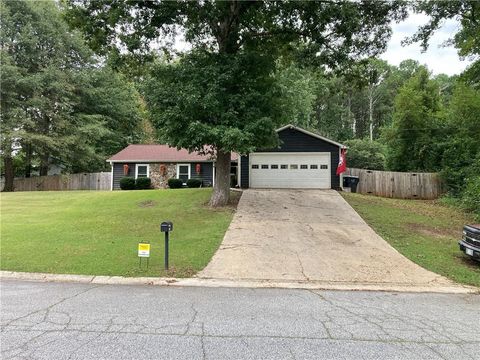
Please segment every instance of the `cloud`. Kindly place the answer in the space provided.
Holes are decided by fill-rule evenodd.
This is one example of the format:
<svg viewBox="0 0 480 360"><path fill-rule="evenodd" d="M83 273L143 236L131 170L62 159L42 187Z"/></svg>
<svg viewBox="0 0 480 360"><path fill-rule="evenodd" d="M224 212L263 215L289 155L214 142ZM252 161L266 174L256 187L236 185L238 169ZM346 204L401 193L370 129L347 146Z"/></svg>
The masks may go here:
<svg viewBox="0 0 480 360"><path fill-rule="evenodd" d="M407 46L402 46L401 41L407 37L413 35L419 26L428 22L428 16L421 14L411 14L406 20L398 24L393 23L392 26L393 33L386 52L379 57L394 65L398 65L402 61L406 59L414 59L425 65L435 74L444 73L448 75L460 74L471 62L467 60L463 60L459 57L456 49L452 46L442 46L445 42L455 34L459 26L458 22L454 20L448 20L443 25L430 40L430 45L427 51L422 54L420 44L414 44Z"/></svg>

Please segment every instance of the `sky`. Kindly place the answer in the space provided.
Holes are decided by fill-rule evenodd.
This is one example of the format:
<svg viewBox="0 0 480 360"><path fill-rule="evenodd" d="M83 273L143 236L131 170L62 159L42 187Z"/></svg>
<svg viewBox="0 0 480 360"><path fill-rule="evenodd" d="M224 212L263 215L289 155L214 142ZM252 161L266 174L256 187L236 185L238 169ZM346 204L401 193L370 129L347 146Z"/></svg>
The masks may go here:
<svg viewBox="0 0 480 360"><path fill-rule="evenodd" d="M458 55L456 50L453 46L443 47L440 45L453 36L459 24L454 20L450 20L445 23L442 28L437 31L430 41L430 46L426 52L422 53L419 43L408 46L402 46L401 42L404 38L414 34L418 26L425 24L429 18L425 15L421 14L411 14L406 20L398 24L392 24L393 33L386 52L379 57L394 65L398 65L402 60L409 59L414 59L427 66L435 75L443 73L449 75L459 74L471 63L466 59L462 61Z"/></svg>

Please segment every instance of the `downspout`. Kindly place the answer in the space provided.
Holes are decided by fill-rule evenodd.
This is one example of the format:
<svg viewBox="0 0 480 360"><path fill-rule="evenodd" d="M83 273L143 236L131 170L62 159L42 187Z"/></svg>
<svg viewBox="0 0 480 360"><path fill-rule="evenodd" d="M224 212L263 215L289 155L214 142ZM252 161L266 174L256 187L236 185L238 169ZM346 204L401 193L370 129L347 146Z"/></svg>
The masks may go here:
<svg viewBox="0 0 480 360"><path fill-rule="evenodd" d="M237 184L240 189L242 188L241 183L241 155L238 155L238 159L237 178Z"/></svg>
<svg viewBox="0 0 480 360"><path fill-rule="evenodd" d="M110 187L110 191L113 191L113 163L114 162L110 161L111 169L111 176Z"/></svg>
<svg viewBox="0 0 480 360"><path fill-rule="evenodd" d="M343 185L343 173L340 174L339 183L340 181L339 186L342 191L344 190ZM339 147L339 160L340 162L341 154L342 147ZM338 164L337 165L338 167Z"/></svg>
<svg viewBox="0 0 480 360"><path fill-rule="evenodd" d="M215 180L216 174L215 170L216 166L215 167L216 162L214 161L212 164L212 185L214 188L215 184Z"/></svg>

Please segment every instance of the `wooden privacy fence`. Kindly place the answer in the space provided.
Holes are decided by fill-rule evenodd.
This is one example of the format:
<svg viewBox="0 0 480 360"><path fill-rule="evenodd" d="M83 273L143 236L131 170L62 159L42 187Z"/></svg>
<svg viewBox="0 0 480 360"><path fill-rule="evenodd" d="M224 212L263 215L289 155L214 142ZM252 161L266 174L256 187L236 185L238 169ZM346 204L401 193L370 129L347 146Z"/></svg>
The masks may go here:
<svg viewBox="0 0 480 360"><path fill-rule="evenodd" d="M61 175L43 176L27 178L16 178L14 181L14 191L49 191L72 190L110 190L111 182L111 172L101 172L99 173L81 173L65 175ZM3 191L4 182L2 178L1 187Z"/></svg>
<svg viewBox="0 0 480 360"><path fill-rule="evenodd" d="M437 173L413 173L399 172L379 171L351 168L349 168L344 175L353 175L359 177L359 183L357 189L358 193L375 195L383 197L409 199L436 199L442 194L442 183Z"/></svg>

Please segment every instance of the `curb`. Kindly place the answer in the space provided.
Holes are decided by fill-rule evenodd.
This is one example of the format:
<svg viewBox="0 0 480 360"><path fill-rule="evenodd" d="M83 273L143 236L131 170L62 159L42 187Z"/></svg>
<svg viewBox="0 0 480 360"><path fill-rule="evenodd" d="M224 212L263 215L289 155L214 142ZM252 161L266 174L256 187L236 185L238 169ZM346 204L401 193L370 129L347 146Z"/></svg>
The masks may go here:
<svg viewBox="0 0 480 360"><path fill-rule="evenodd" d="M211 287L216 288L220 287L231 288L270 288L293 289L318 290L363 291L399 292L412 293L432 293L455 294L480 294L480 289L472 286L460 285L418 285L383 283L359 283L312 281L294 281L243 279L184 278L137 277L107 276L81 275L59 274L17 272L7 271L0 271L0 279L5 280L15 280L49 282L76 283L106 285L140 285L186 287Z"/></svg>

